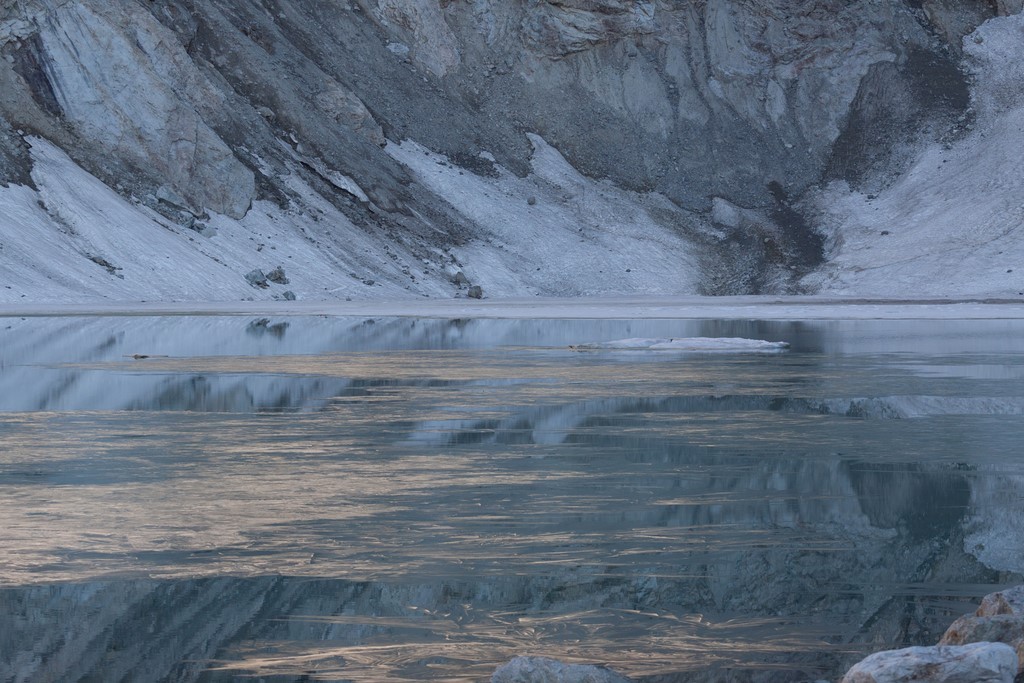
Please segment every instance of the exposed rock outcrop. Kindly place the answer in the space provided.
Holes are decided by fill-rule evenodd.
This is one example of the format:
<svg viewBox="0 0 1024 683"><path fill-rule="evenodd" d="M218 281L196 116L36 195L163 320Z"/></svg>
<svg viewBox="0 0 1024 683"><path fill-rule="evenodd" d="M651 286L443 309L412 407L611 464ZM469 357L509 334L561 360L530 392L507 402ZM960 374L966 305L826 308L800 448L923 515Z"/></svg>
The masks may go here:
<svg viewBox="0 0 1024 683"><path fill-rule="evenodd" d="M11 53L15 68L38 105L50 115L69 125L77 136L127 168L139 169L157 182L165 182L195 205L198 211L207 208L238 218L245 214L254 196L254 177L204 119L231 105L205 78L171 33L133 0L118 0L100 3L54 3L23 19L34 30Z"/></svg>

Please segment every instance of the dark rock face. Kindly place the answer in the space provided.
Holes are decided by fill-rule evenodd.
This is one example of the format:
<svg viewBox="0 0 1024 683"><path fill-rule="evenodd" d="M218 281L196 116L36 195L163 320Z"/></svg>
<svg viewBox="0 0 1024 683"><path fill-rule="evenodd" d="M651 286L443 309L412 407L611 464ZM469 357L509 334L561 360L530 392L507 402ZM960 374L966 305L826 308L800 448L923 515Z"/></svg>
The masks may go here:
<svg viewBox="0 0 1024 683"><path fill-rule="evenodd" d="M711 259L730 273L708 293L785 289L763 273L774 266L805 272L821 262L821 241L795 208L804 190L826 178L841 178L870 189L888 181L919 138L949 139L970 119L965 79L957 66L961 37L986 18L1015 8L982 0L882 0L867 5L836 0L599 0L481 0L470 5L436 0L358 0L354 2L204 0L47 2L27 0L0 11L0 182L26 182L27 164L17 128L47 136L107 183L141 197L167 185L199 216L206 208L238 219L261 197L283 205L301 201L285 178L296 173L364 229L452 245L471 237L475 229L440 196L423 187L382 147L408 138L446 156L471 173L494 174L494 163L522 176L529 172L531 147L525 133L537 133L583 173L631 190L659 192L686 211L708 214L716 197L748 210L765 210L766 233L737 232Z"/></svg>

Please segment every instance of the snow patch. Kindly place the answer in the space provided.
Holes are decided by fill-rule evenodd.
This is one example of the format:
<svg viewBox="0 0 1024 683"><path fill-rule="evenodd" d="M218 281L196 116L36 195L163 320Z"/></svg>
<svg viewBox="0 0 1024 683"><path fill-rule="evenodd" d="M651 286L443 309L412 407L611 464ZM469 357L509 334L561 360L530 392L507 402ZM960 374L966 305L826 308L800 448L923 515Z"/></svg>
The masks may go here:
<svg viewBox="0 0 1024 683"><path fill-rule="evenodd" d="M521 179L499 166L496 178L474 175L410 140L386 147L391 156L406 166L417 180L451 205L477 228L469 242L452 250L469 281L482 286L484 293L499 292L504 296L551 294L574 296L641 293L654 295L696 292L698 275L693 243L677 229L671 229L653 217L655 213L671 216L673 224L686 225L693 219L659 195L642 195L619 189L610 183L588 179L573 168L560 153L536 135L529 136L534 148L531 175Z"/></svg>

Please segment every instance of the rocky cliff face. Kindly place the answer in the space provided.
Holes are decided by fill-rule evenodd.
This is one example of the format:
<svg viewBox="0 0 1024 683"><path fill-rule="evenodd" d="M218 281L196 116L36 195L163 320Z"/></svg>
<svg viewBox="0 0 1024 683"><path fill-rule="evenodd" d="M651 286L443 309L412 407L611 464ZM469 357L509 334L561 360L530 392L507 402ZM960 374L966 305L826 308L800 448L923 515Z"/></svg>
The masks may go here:
<svg viewBox="0 0 1024 683"><path fill-rule="evenodd" d="M235 0L11 0L0 9L0 184L33 185L32 135L48 139L126 199L155 213L154 220L188 228L214 214L241 222L258 201L317 217L316 201L324 200L338 212L331 222L395 248L398 258L427 266L418 279L379 273L384 282L429 295L447 288L460 248L498 234L459 198L459 185L433 186L393 152L400 142L413 141L465 176L530 178L535 171L533 135L559 152L580 177L633 194L623 202L641 207L652 222L676 236L678 244L636 247L641 257L668 250L685 274L671 289L712 293L800 290L799 278L827 258L819 224L798 202L810 189L828 180L844 180L856 191L879 192L907 168L923 144L952 144L967 132L974 117L967 78L961 67L961 40L985 20L1020 10L1015 0L875 0L861 4L835 0L441 0L263 0L254 3ZM588 293L569 286L585 277L570 263L557 276L536 281L522 263L490 283L482 266L477 279L505 293ZM545 225L544 205L573 203L572 193L540 183L524 190L512 223ZM648 290L663 274L618 282L618 291ZM346 257L345 247L320 245L328 262ZM499 237L514 249L515 225ZM643 204L653 196L666 205L655 211ZM614 232L616 224L599 221L599 229Z"/></svg>

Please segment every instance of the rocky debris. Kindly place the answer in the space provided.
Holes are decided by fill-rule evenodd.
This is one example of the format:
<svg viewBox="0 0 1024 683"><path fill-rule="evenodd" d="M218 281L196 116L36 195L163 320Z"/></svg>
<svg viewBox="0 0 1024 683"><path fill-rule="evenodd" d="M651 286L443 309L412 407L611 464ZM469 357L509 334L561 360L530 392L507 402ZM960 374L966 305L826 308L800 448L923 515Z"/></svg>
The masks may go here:
<svg viewBox="0 0 1024 683"><path fill-rule="evenodd" d="M1018 14L1024 11L1024 0L997 0L998 14L1004 16Z"/></svg>
<svg viewBox="0 0 1024 683"><path fill-rule="evenodd" d="M655 3L649 0L602 0L598 2L591 0L548 0L538 3L537 10L528 14L523 26L526 37L546 53L548 57L558 59L593 47L601 43L609 42L629 36L653 33L656 29L655 18Z"/></svg>
<svg viewBox="0 0 1024 683"><path fill-rule="evenodd" d="M446 21L438 0L377 0L378 10L376 14L385 23L394 23L411 35L412 46L410 51L412 59L427 69L436 76L443 76L460 64L460 56L456 39Z"/></svg>
<svg viewBox="0 0 1024 683"><path fill-rule="evenodd" d="M527 656L518 656L497 669L492 676L491 683L630 683L631 680L605 667L591 665L567 664L551 658Z"/></svg>
<svg viewBox="0 0 1024 683"><path fill-rule="evenodd" d="M283 299L290 301L295 301L297 297L296 297L295 293L290 290L286 290L282 295Z"/></svg>
<svg viewBox="0 0 1024 683"><path fill-rule="evenodd" d="M246 274L245 278L252 286L267 289L269 285L267 276L261 269L254 269Z"/></svg>
<svg viewBox="0 0 1024 683"><path fill-rule="evenodd" d="M977 119L984 120L1021 104L1022 98L1021 78L1024 73L1015 56L1020 54L1022 18L1018 16L1009 16L991 20L979 27L964 44L965 62L975 79L985 83L985 88L973 91L972 104L977 111Z"/></svg>
<svg viewBox="0 0 1024 683"><path fill-rule="evenodd" d="M468 290L467 295L469 298L482 299L483 295L482 287L478 285L471 285Z"/></svg>
<svg viewBox="0 0 1024 683"><path fill-rule="evenodd" d="M284 285L289 284L289 281L285 274L283 267L279 265L266 275L266 280L273 283Z"/></svg>
<svg viewBox="0 0 1024 683"><path fill-rule="evenodd" d="M317 106L329 119L365 136L373 143L382 147L386 142L382 129L361 100L353 93L331 78L322 91L315 95L314 100Z"/></svg>
<svg viewBox="0 0 1024 683"><path fill-rule="evenodd" d="M7 187L11 182L32 186L31 173L31 164L27 146L20 136L16 134L5 120L0 115L0 187Z"/></svg>
<svg viewBox="0 0 1024 683"><path fill-rule="evenodd" d="M922 0L921 7L929 24L955 52L960 50L960 37L969 34L979 25L992 15L992 7L979 3L964 2L960 0Z"/></svg>
<svg viewBox="0 0 1024 683"><path fill-rule="evenodd" d="M995 642L1007 644L1015 650L1019 661L1018 673L1024 672L1024 586L1017 587L987 595L974 614L961 616L948 628L939 643L941 645L963 645L982 642Z"/></svg>
<svg viewBox="0 0 1024 683"><path fill-rule="evenodd" d="M123 275L117 272L118 271L122 270L122 268L115 266L105 259L101 257L89 254L88 259L94 263L106 269L110 274L123 279Z"/></svg>
<svg viewBox="0 0 1024 683"><path fill-rule="evenodd" d="M1013 683L1018 664L1017 656L1013 649L1006 644L985 642L961 646L949 646L915 647L876 653L867 657L848 671L840 683Z"/></svg>
<svg viewBox="0 0 1024 683"><path fill-rule="evenodd" d="M986 595L975 613L958 618L947 630L936 647L917 647L876 653L864 659L848 671L841 683L898 683L914 681L922 683L1011 683L1024 668L1020 667L1024 650L1024 585Z"/></svg>
<svg viewBox="0 0 1024 683"><path fill-rule="evenodd" d="M460 288L469 284L470 281L463 271L459 271L454 275L453 280L454 284L460 287Z"/></svg>

